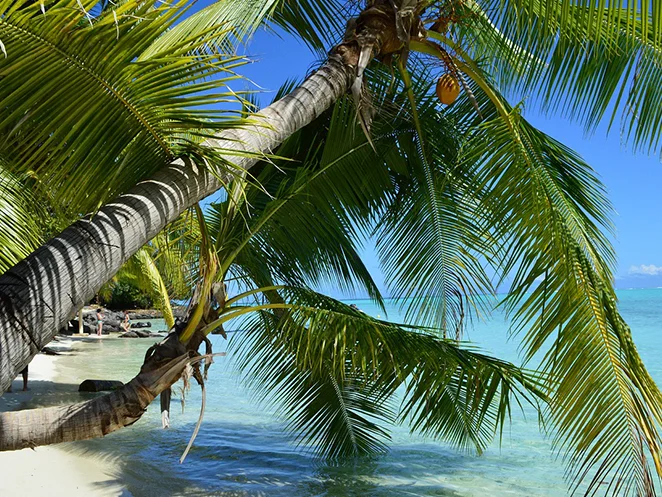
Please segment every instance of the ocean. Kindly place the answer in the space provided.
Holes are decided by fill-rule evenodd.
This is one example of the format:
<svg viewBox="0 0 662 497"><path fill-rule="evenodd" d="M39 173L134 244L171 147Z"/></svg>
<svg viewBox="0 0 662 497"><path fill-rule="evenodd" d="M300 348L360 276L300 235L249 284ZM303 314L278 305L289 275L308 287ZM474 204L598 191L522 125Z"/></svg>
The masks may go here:
<svg viewBox="0 0 662 497"><path fill-rule="evenodd" d="M170 430L161 430L158 400L137 424L100 440L65 444L66 451L100 454L115 467L117 482L126 488L126 494L138 497L176 495L199 496L431 496L568 496L562 461L552 452L550 440L541 434L535 414L515 411L501 443L496 442L481 456L460 452L443 443L410 434L406 426L394 428L389 452L385 455L330 463L316 458L295 446L272 406L258 404L244 388L229 356L218 358L211 369L207 386L207 406L202 427L193 448L184 464L178 464L199 415L200 390L194 385L187 396L183 412L174 398ZM137 371L153 339L92 341L79 349L78 354L57 359L58 379L62 381L60 401L81 399L68 388L87 378L101 378L128 381ZM662 289L619 291L620 307L633 332L636 344L652 376L662 385ZM485 351L518 363L517 340L509 337L508 322L497 312L489 320L473 322L465 337ZM363 311L376 316L384 313L368 301L354 300ZM388 318L396 321L400 319L397 302L387 301ZM226 350L226 343L222 337L213 336L215 352ZM164 329L163 321L156 320L154 329Z"/></svg>

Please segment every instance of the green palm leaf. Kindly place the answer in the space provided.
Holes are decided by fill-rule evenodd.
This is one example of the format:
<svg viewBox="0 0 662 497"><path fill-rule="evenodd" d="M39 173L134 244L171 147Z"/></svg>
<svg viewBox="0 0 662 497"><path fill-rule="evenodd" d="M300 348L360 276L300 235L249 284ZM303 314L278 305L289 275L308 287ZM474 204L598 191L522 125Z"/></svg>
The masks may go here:
<svg viewBox="0 0 662 497"><path fill-rule="evenodd" d="M415 78L411 81L404 80L394 103L409 100L410 110L399 115L397 146L402 156L404 170L394 175L394 192L374 230L378 251L392 296L407 302L407 319L439 328L446 337L449 333L460 337L465 318L469 318L484 307L482 299L475 297L493 292L491 283L483 268L483 257L489 256L493 242L490 235L475 219L476 197L467 179L471 173L458 158L462 145L461 127L454 116L447 117L439 113L428 82L431 78L430 72L419 65Z"/></svg>
<svg viewBox="0 0 662 497"><path fill-rule="evenodd" d="M158 39L153 44L142 56L145 60L162 51L167 51L174 47L186 47L192 51L197 50L201 39L212 39L228 53L235 42L246 42L262 24L273 24L288 32L295 33L321 54L330 43L341 36L344 19L337 14L344 11L342 1L330 0L323 2L312 0L295 1L291 0L218 0L203 9L189 16Z"/></svg>
<svg viewBox="0 0 662 497"><path fill-rule="evenodd" d="M233 342L238 340L239 365L245 374L245 378L259 400L274 402L279 406L279 412L289 420L288 427L300 443L313 447L316 453L331 458L379 453L386 450L386 441L390 438L387 430L378 424L395 421L395 414L389 405L375 396L369 385L359 377L353 377L351 371L339 379L326 370L316 374L301 368L292 352L277 341L279 336L273 332L278 329L281 318L278 314L265 312L247 322L242 338L233 338Z"/></svg>
<svg viewBox="0 0 662 497"><path fill-rule="evenodd" d="M129 267L126 269L135 273L137 286L147 294L151 296L156 308L162 311L165 322L168 329L173 327L175 321L170 301L170 296L158 268L147 247L143 247L128 261Z"/></svg>
<svg viewBox="0 0 662 497"><path fill-rule="evenodd" d="M154 262L163 279L171 299L178 300L188 300L194 291L195 285L199 278L200 248L201 235L199 225L191 208L182 214L177 220L169 225L150 242Z"/></svg>
<svg viewBox="0 0 662 497"><path fill-rule="evenodd" d="M658 88L662 77L660 69L662 42L662 3L657 0L641 2L594 1L577 3L562 1L517 0L513 1L488 0L475 2L478 20L488 12L489 19L510 42L514 50L502 50L497 44L481 43L479 37L466 45L478 59L497 57L515 66L524 64L529 69L518 77L512 74L504 81L523 92L536 91L544 108L563 111L567 115L576 117L592 130L606 116L612 124L620 112L624 135L637 148L650 151L659 148L660 140L659 128L662 121ZM531 63L530 54L543 63Z"/></svg>
<svg viewBox="0 0 662 497"><path fill-rule="evenodd" d="M662 395L641 362L632 341L630 331L618 313L612 283L613 251L600 228L608 226L609 206L602 187L592 171L576 154L528 124L517 110L507 108L507 118L502 115L482 124L471 135L464 159L477 166L475 189L482 192L481 213L497 238L502 240L499 273L514 278L504 304L515 319L515 332L522 334L526 359L541 358L541 369L549 374L550 410L557 446L565 451L573 484L591 494L597 492L606 481L608 493L642 495L654 494L648 456L660 471L660 442L658 424L662 418ZM478 144L490 143L489 147L471 146L471 142Z"/></svg>
<svg viewBox="0 0 662 497"><path fill-rule="evenodd" d="M30 185L31 181L27 179L22 180L9 171L5 162L0 157L0 274L6 271L39 247L45 239L47 212L39 198L33 191L34 186Z"/></svg>
<svg viewBox="0 0 662 497"><path fill-rule="evenodd" d="M308 290L289 288L283 294L283 303L273 306L286 312L263 311L244 325L245 332L236 339L240 366L261 398L278 401L300 442L313 445L318 453L332 457L361 454L381 450L388 437L387 426L395 422L410 422L413 430L440 438L462 447L482 451L507 418L512 400L516 397L534 402L540 396L539 379L509 364L460 346L456 341L439 339L432 330L398 325L374 319L342 303Z"/></svg>
<svg viewBox="0 0 662 497"><path fill-rule="evenodd" d="M2 146L22 171L30 171L51 190L57 191L74 216L94 209L104 200L125 190L181 154L191 152L206 155L197 143L216 130L241 122L226 111L211 108L227 102L237 102L236 94L217 90L239 77L232 71L241 61L234 56L225 57L213 51L202 51L206 40L199 40L201 53L189 55L176 48L154 56L147 61L138 60L143 51L166 29L174 23L186 4L181 2L171 6L156 2L123 2L92 18L88 12L95 3L60 0L49 5L47 15L42 15L38 2L2 0L0 4L0 36L7 55L0 58L0 100L3 110L0 127L5 138Z"/></svg>

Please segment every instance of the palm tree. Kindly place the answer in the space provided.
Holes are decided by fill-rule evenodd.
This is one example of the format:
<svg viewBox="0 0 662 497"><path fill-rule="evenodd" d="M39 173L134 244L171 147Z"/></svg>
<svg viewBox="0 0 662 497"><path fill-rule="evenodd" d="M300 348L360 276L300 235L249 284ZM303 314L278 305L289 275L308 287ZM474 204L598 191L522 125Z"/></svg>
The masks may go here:
<svg viewBox="0 0 662 497"><path fill-rule="evenodd" d="M59 60L30 66L54 74L49 78L33 78L34 87L27 86L17 71L3 70L4 126L15 129L19 163L32 167L46 157L44 168L55 173L46 181L82 205L101 202L74 189L76 167L93 162L105 166L106 197L123 192L137 178L161 167L172 157L206 158L211 167L198 170L182 162L165 167L151 179L101 209L93 219L79 222L7 273L0 282L4 294L0 335L1 388L36 351L32 344L48 340L80 300L92 294L132 254L189 205L254 166L258 158L319 115L352 87L362 124L369 128L371 111L391 101L387 84L372 88L373 104L369 104L362 86L364 70L375 55L397 67L410 108L417 146L397 150L422 159L409 187L418 195L395 197L398 206L419 214L424 201L434 205L427 224L420 215L401 216L386 208L380 233L397 247L417 248L441 260L410 258L404 249L382 249L392 282L403 295L435 288L434 298L422 298L424 316L452 330L472 289L486 286L478 267L483 254L504 275L515 271L515 281L507 302L526 338L527 356L547 349L551 414L579 481L589 469L597 469L588 491L609 480L609 492L652 493L647 451L660 474L659 453L660 393L640 362L627 327L617 312L611 280L612 252L598 228L608 220L604 197L587 167L569 151L530 126L499 94L498 88L536 90L549 108L565 105L592 127L606 114L626 110L624 122L635 146L656 147L659 112L655 106L660 29L645 4L576 6L561 2L512 1L508 2L368 2L326 64L293 93L252 117L242 130L223 131L209 139L214 121L181 119L182 93L152 90L195 80L210 66L199 63L212 41L220 48L251 31L266 16L319 46L320 32L338 20L336 5L306 1L297 13L292 2L220 2L178 24L164 36L158 36L175 14L164 8L123 4L119 11L108 9L81 25L90 5L61 10L42 18L37 5L1 3L3 52L26 55L4 63L17 65L29 57L30 43L19 44L10 24L17 23L22 37L41 28L41 40L57 34L53 45L70 43L82 53L98 51L100 37L116 48L115 57L98 58L93 69L72 63L67 66L79 76L70 80L73 87L98 88L83 81L107 82L99 92L119 105L106 121L91 122L93 109L80 105L67 108L65 99L47 112L24 113L28 105L55 88L66 88ZM422 110L424 92L414 86L408 70L421 74L421 59L406 55L418 51L465 88L466 99L452 107L470 152L453 163L434 134L435 121ZM165 389L185 362L172 352L166 380L155 382ZM477 238L452 228L449 221L456 218L468 226L475 216ZM432 230L427 237L409 238L403 228L415 226ZM182 71L175 70L161 54L182 55ZM62 123L80 121L94 133L79 133ZM119 130L105 123L125 123L132 132L110 140ZM228 34L228 19L241 19L244 30ZM81 270L95 275L83 283L72 277ZM163 114L148 97L152 93L163 99ZM439 176L434 174L437 163L454 164ZM457 254L448 258L445 241L450 240ZM24 337L11 332L17 321L25 331ZM119 170L136 172L136 177L106 173ZM146 9L133 17L124 17L133 7ZM187 138L194 129L203 141ZM135 420L135 411L127 411L125 420ZM465 214L455 218L458 204ZM388 157L396 165L399 153ZM45 46L32 46L35 55ZM661 7L653 1L653 15Z"/></svg>
<svg viewBox="0 0 662 497"><path fill-rule="evenodd" d="M184 41L165 53L156 51L141 61L139 56L173 22L179 10L129 2L117 11L108 9L89 27L78 22L86 16L76 2L57 4L42 18L37 4L16 10L17 2L3 2L1 11L13 14L3 17L3 49L16 55L7 64L23 59L21 51L31 48L24 40L27 24L34 33L33 52L46 60L33 66L43 68L39 80L49 81L29 97L17 88L28 90L18 79L15 86L3 78L3 104L6 116L21 115L26 102L43 101L44 114L20 124L17 138L20 163L45 175L42 181L58 189L61 199L74 205L72 210L82 212L99 205L104 199L88 194L88 188L96 187L110 197L161 167L160 173L138 184L122 201L109 203L90 219L81 220L50 243L54 250L45 248L37 268L28 259L5 274L5 311L7 331L0 342L1 389L6 387L16 363L25 362L52 338L51 326L57 329L119 269L126 260L189 205L220 188L226 179L217 177L218 164L228 163L218 151L269 149L307 121L297 110L307 100L316 100L308 107L317 114L343 94L345 85L324 77L330 71L346 80L350 70L336 60L303 87L254 120L250 129L228 130L222 138L208 138L206 146L201 146L198 139L210 136L216 130L246 124L243 120L218 119L218 111L185 108L221 103L237 95L230 91L220 94L199 93L234 80L238 57L222 57L214 51L223 44L223 36L184 37ZM48 99L67 88L80 100L57 99L63 117L78 122L91 132L83 137L73 134L65 121L52 120L58 107ZM67 62L88 50L91 58L99 47L115 47L105 58L94 58L96 67ZM33 280L37 274L51 281L29 296L16 286ZM180 158L163 168L171 158L187 154L217 167L194 169ZM77 179L81 161L98 164L99 170L86 171L87 184ZM58 35L51 45L58 58L42 53L41 39ZM105 117L92 128L86 124L96 116L90 100ZM247 153L231 167L239 169L255 160ZM11 330L18 326L34 337L27 342ZM282 121L276 129L256 126L271 119ZM70 44L75 56L57 48L57 42ZM25 306L34 296L40 303L32 312ZM9 132L16 127L15 121L1 124ZM226 77L209 82L202 80L222 73ZM97 145L106 142L115 144L113 151ZM315 99L311 96L327 93L327 98ZM137 22L146 16L154 18L149 22ZM77 91L81 87L87 87L92 94ZM43 168L36 167L48 153ZM187 55L200 49L204 55ZM9 65L7 74L18 75ZM121 133L114 127L126 123ZM119 31L123 43L115 43ZM47 136L44 142L33 137Z"/></svg>
<svg viewBox="0 0 662 497"><path fill-rule="evenodd" d="M506 420L513 399L535 403L545 398L539 376L471 349L431 328L401 325L378 320L310 289L308 285L327 280L343 287L354 286L365 289L381 303L379 292L359 256L341 210L336 212L326 199L311 200L309 190L335 168L348 167L370 150L369 141L352 126L353 114L348 106L340 106L288 140L279 151L289 148L295 157L306 153L304 136L311 132L317 137L318 160L313 159L302 169L260 162L255 183L242 177L231 181L226 199L212 206L206 220L198 207L199 229L180 219L160 236L180 243L186 236L190 267L199 281L185 321L178 323L167 341L154 348L156 355L161 347L178 347L195 355L191 374L204 388L204 378L195 352L206 336L230 320L248 318L242 325L247 331L236 346L245 372L262 395L272 394L286 400L293 432L323 455L333 457L370 454L385 449L388 438L386 423L411 421L415 429L481 452ZM168 423L169 392L162 382L176 380L169 371L164 378L142 373L117 395L106 396L74 407L5 413L1 423L14 428L2 437L2 448L21 448L29 438L31 445L99 436L137 419L154 396L144 394L146 385L153 394L161 390L164 423ZM21 422L23 415L39 415L41 425L52 427L38 432L32 425ZM122 395L139 404L131 410L117 408ZM407 388L401 410L394 409L397 392ZM109 414L102 409L115 413L110 426L98 418ZM212 287L215 303L205 299ZM338 133L355 139L338 141ZM322 130L328 125L332 128L329 137ZM236 294L226 294L227 287L234 287ZM357 349L343 343L363 344ZM146 378L161 383L147 385ZM336 351L323 345L335 343ZM213 352L207 341L207 355Z"/></svg>

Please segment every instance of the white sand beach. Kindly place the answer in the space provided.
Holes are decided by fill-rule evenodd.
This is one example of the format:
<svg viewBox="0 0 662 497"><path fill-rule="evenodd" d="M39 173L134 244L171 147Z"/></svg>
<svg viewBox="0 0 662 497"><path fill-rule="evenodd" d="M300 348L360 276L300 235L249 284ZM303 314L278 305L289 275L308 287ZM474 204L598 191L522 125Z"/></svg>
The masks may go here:
<svg viewBox="0 0 662 497"><path fill-rule="evenodd" d="M79 496L123 496L130 495L113 479L114 467L111 461L95 457L88 454L78 455L56 446L10 452L0 452L0 495L4 497ZM58 376L57 362L62 357L38 354L29 365L29 390L23 393L21 378L16 379L12 385L13 393L7 393L0 397L0 411L5 411L28 407L32 404L44 405L48 402L42 399L50 395L55 387L60 383L70 383L69 379ZM75 348L75 342L69 341L54 343L52 348L60 351Z"/></svg>

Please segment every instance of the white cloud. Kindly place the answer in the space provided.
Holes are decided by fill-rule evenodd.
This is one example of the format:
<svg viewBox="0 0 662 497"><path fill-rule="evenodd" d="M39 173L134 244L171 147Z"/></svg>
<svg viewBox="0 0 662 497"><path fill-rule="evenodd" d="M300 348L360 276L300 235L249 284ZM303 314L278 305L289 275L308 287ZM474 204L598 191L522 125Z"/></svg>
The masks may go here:
<svg viewBox="0 0 662 497"><path fill-rule="evenodd" d="M662 275L662 266L657 266L652 264L648 265L643 264L638 266L634 266L634 265L630 267L628 273L631 275L642 275L651 276Z"/></svg>

